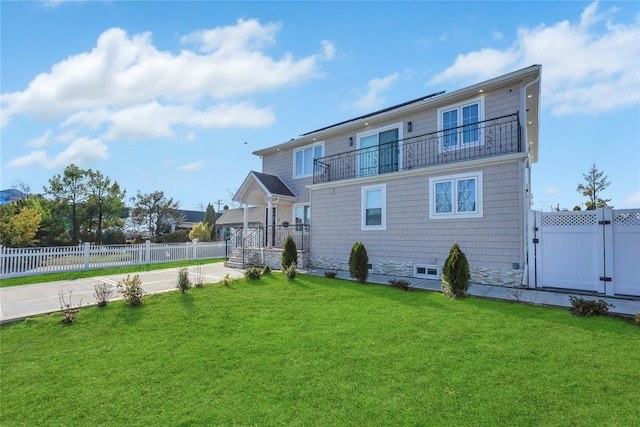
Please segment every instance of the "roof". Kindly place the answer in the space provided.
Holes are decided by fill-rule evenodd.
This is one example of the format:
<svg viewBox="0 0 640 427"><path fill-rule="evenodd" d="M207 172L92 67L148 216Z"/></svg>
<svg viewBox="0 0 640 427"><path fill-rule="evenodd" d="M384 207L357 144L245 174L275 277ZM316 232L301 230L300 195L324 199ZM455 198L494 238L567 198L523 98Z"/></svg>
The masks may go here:
<svg viewBox="0 0 640 427"><path fill-rule="evenodd" d="M0 190L0 204L8 204L14 201L27 198L28 194L16 189L12 188L10 189Z"/></svg>
<svg viewBox="0 0 640 427"><path fill-rule="evenodd" d="M188 210L180 210L180 212L184 217L184 218L183 222L187 222L196 223L203 221L204 221L205 212Z"/></svg>
<svg viewBox="0 0 640 427"><path fill-rule="evenodd" d="M242 225L244 220L244 209L240 208L241 209L230 209L222 211L222 215L216 222L216 226L227 226ZM247 212L248 216L248 224L262 224L265 214L264 208L254 207L249 207Z"/></svg>
<svg viewBox="0 0 640 427"><path fill-rule="evenodd" d="M525 103L522 107L523 111L521 123L526 123L524 135L527 139L531 160L534 164L537 160L539 124L540 86L541 65L533 65L510 73L447 93L439 92L419 98L362 116L341 122L309 132L303 134L298 138L279 144L274 145L252 152L258 156L268 155L284 149L290 149L307 145L319 140L351 132L357 133L370 126L375 126L379 123L384 123L394 119L400 120L410 114L416 114L422 111L456 103L476 96L480 93L495 90L512 85L521 85L524 89Z"/></svg>
<svg viewBox="0 0 640 427"><path fill-rule="evenodd" d="M297 200L297 195L277 176L254 171L250 171L242 184L234 196L233 200L242 203L252 205L263 205L269 201L292 202ZM256 190L256 183L260 190Z"/></svg>

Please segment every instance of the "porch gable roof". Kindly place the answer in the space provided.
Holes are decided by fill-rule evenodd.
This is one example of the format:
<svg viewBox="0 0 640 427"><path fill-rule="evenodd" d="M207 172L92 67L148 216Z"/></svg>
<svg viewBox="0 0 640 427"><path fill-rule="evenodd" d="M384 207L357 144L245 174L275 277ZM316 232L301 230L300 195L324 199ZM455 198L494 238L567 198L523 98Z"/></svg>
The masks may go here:
<svg viewBox="0 0 640 427"><path fill-rule="evenodd" d="M297 200L297 196L278 176L252 171L251 171L246 178L234 196L232 200L247 204L259 204L252 195L251 188L257 183L264 197L264 201L278 199L286 201L293 201Z"/></svg>

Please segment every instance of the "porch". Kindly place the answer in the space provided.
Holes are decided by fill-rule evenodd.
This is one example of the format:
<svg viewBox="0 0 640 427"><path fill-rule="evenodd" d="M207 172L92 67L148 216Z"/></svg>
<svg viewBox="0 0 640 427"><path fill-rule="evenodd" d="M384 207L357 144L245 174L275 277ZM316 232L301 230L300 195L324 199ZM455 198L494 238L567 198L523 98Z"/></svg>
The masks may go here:
<svg viewBox="0 0 640 427"><path fill-rule="evenodd" d="M277 225L252 227L247 229L239 228L232 233L229 239L229 256L225 266L239 268L268 265L273 269L279 269L281 256L285 240L291 235L298 252L299 266L306 266L305 258L309 252L310 244L310 230L309 225L299 224L295 225Z"/></svg>
<svg viewBox="0 0 640 427"><path fill-rule="evenodd" d="M496 118L441 131L414 136L400 140L392 141L372 147L361 148L343 153L315 159L313 169L313 184L325 183L354 178L402 171L495 156L498 156L526 151L522 143L522 134L519 113Z"/></svg>

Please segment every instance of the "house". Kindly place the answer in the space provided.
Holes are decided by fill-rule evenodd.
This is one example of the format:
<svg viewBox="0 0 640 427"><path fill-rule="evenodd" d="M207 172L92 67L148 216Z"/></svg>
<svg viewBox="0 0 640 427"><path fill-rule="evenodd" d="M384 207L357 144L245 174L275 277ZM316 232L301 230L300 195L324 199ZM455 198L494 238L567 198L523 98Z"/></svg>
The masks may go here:
<svg viewBox="0 0 640 427"><path fill-rule="evenodd" d="M526 277L527 255L527 212L530 206L530 185L531 165L537 161L541 65L535 65L452 92L439 92L306 133L295 139L253 152L262 159L262 172L251 171L234 197L235 202L262 208L267 222L259 238L251 237L246 223L236 246L245 250L256 247L277 250L286 234L298 237L297 248L304 253L303 262L308 268L348 270L349 252L356 241L363 241L368 253L371 272L422 278L439 278L441 269L453 243L457 241L469 260L473 283L502 283L506 285L521 285ZM264 262L278 258L263 257Z"/></svg>
<svg viewBox="0 0 640 427"><path fill-rule="evenodd" d="M226 204L219 217L216 221L217 232L219 236L228 236L235 230L243 227L244 223L244 217L245 209L230 209ZM265 212L263 208L255 207L249 207L246 211L248 216L247 219L248 228L255 228L263 226L265 223Z"/></svg>
<svg viewBox="0 0 640 427"><path fill-rule="evenodd" d="M16 189L12 188L10 189L0 190L0 205L4 205L12 203L12 202L27 198L28 194Z"/></svg>

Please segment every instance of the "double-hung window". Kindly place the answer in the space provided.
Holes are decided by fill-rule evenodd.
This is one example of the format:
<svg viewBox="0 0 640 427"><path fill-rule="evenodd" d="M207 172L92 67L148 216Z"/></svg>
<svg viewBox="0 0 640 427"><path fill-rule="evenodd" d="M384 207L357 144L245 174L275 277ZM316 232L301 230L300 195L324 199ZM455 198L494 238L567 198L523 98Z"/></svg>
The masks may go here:
<svg viewBox="0 0 640 427"><path fill-rule="evenodd" d="M362 187L361 202L361 230L386 230L386 184L366 186Z"/></svg>
<svg viewBox="0 0 640 427"><path fill-rule="evenodd" d="M479 218L483 216L482 203L482 171L470 174L457 175L429 178L430 204L429 215L431 219L444 218Z"/></svg>
<svg viewBox="0 0 640 427"><path fill-rule="evenodd" d="M294 178L299 178L308 177L313 175L313 166L314 160L323 157L324 149L324 144L322 143L315 144L294 150Z"/></svg>
<svg viewBox="0 0 640 427"><path fill-rule="evenodd" d="M480 123L484 120L484 98L479 98L474 100L438 109L438 129L441 133L440 151L446 151L464 148L473 145L479 145L483 144L483 137Z"/></svg>

